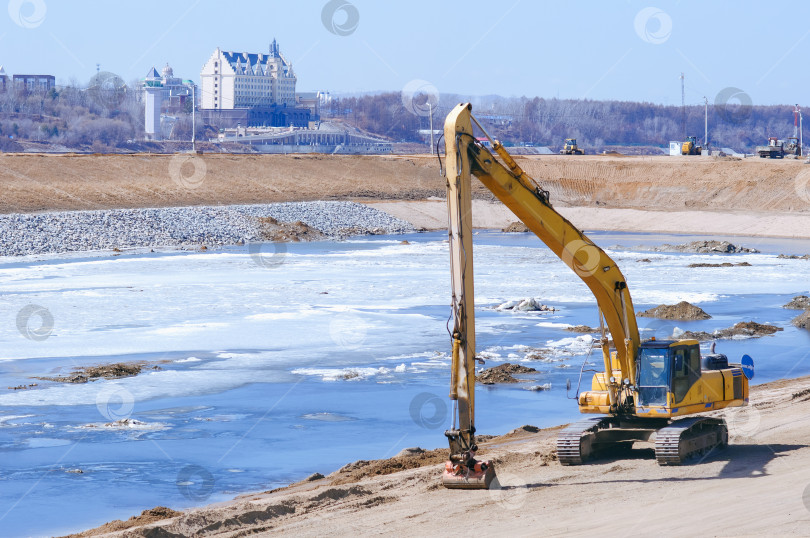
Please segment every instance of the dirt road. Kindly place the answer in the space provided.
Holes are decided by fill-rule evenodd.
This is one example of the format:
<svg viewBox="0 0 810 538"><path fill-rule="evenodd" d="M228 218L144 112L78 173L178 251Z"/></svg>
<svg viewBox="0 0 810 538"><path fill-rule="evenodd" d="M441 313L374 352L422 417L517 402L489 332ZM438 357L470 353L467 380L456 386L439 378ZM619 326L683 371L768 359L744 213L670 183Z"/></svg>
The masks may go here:
<svg viewBox="0 0 810 538"><path fill-rule="evenodd" d="M775 382L752 388L750 407L722 412L729 424L731 446L679 467L660 467L655 462L650 445L638 445L629 453L615 454L583 466L563 467L556 462L553 445L558 428L536 431L520 431L483 442L481 453L496 460L501 489L486 491L445 490L438 484L443 451L350 466L346 471L271 492L242 496L227 504L192 510L159 522L112 532L109 536L244 536L249 534L319 536L385 534L415 536L436 535L460 536L475 535L544 536L552 535L735 536L810 536L810 376L795 380ZM110 524L84 536L120 528L120 522ZM391 474L375 474L422 464L427 465Z"/></svg>

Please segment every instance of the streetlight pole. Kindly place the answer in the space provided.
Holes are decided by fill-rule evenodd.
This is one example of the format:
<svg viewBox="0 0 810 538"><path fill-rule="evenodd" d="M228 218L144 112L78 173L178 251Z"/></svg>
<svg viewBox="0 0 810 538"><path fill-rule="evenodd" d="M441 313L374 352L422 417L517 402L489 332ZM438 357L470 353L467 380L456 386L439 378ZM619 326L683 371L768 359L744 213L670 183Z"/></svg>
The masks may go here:
<svg viewBox="0 0 810 538"><path fill-rule="evenodd" d="M432 104L428 99L429 113L430 119L429 123L430 127L430 150L431 156L433 153L434 142L433 139L433 131L432 108Z"/></svg>
<svg viewBox="0 0 810 538"><path fill-rule="evenodd" d="M803 138L802 119L802 115L800 107L799 110L799 140L800 152L800 156L804 156Z"/></svg>
<svg viewBox="0 0 810 538"><path fill-rule="evenodd" d="M704 146L706 147L707 153L711 154L708 148L708 100L704 95Z"/></svg>
<svg viewBox="0 0 810 538"><path fill-rule="evenodd" d="M192 151L196 153L196 84L192 83Z"/></svg>

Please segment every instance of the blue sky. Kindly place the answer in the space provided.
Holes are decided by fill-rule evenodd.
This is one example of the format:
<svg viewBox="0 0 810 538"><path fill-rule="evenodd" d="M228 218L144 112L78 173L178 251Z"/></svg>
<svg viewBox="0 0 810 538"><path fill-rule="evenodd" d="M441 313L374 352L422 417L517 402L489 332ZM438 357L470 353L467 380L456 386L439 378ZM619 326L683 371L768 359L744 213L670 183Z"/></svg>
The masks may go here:
<svg viewBox="0 0 810 538"><path fill-rule="evenodd" d="M546 2L523 0L446 2L421 0L394 2L379 0L247 0L228 2L211 0L114 2L106 0L7 0L7 13L0 12L0 63L8 73L55 74L58 83L89 81L98 64L128 81L145 75L149 68L171 63L177 76L199 80L199 71L215 48L251 52L266 51L273 37L277 37L283 54L292 62L298 77L298 91L323 90L346 92L401 89L415 79L429 81L440 93L632 100L680 105L680 72L685 72L687 104L702 104L704 95L712 102L721 91L732 86L747 94L753 104L793 104L804 100L810 78L810 3L796 2L765 10L761 1L671 2Z"/></svg>

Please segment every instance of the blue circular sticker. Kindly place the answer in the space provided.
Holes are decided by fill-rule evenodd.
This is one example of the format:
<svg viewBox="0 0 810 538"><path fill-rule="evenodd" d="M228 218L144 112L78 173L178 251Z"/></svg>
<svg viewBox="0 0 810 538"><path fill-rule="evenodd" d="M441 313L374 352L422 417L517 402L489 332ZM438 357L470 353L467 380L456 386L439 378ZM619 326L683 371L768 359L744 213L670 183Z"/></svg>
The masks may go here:
<svg viewBox="0 0 810 538"><path fill-rule="evenodd" d="M746 354L742 356L741 362L741 366L743 373L748 380L752 380L754 377L754 363L753 358Z"/></svg>

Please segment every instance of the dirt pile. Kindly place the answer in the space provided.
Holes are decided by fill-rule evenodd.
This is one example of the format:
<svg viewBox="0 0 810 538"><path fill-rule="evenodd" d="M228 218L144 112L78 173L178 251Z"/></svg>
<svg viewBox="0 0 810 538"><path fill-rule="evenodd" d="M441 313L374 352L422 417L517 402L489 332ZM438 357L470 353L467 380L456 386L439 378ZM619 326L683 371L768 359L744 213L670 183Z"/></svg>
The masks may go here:
<svg viewBox="0 0 810 538"><path fill-rule="evenodd" d="M139 362L123 363L117 363L105 365L82 367L75 368L73 372L66 376L44 377L36 377L36 379L66 383L84 383L102 378L107 379L112 379L136 376L141 373L144 369L155 370L161 370L160 366L140 361Z"/></svg>
<svg viewBox="0 0 810 538"><path fill-rule="evenodd" d="M749 267L752 265L747 262L742 262L736 263L725 262L721 263L692 263L686 267L693 268L718 267Z"/></svg>
<svg viewBox="0 0 810 538"><path fill-rule="evenodd" d="M806 310L810 309L810 297L804 295L800 295L795 297L788 303L782 307L788 309L802 310Z"/></svg>
<svg viewBox="0 0 810 538"><path fill-rule="evenodd" d="M318 240L325 238L324 234L317 230L300 221L289 223L279 221L271 217L258 217L261 238L265 240L275 242L287 242L310 241Z"/></svg>
<svg viewBox="0 0 810 538"><path fill-rule="evenodd" d="M662 319L677 320L702 320L711 319L710 315L700 308L685 301L682 301L674 305L661 305L636 314L640 317L650 317Z"/></svg>
<svg viewBox="0 0 810 538"><path fill-rule="evenodd" d="M810 329L810 310L805 311L805 312L793 319L791 323L795 326L799 328Z"/></svg>
<svg viewBox="0 0 810 538"><path fill-rule="evenodd" d="M765 324L761 324L753 321L747 322L740 322L729 328L718 330L711 333L703 331L687 331L680 335L679 338L688 339L694 339L702 341L717 339L731 339L736 337L757 338L773 334L784 330L783 328Z"/></svg>
<svg viewBox="0 0 810 538"><path fill-rule="evenodd" d="M566 327L566 331L572 332L583 333L595 333L599 332L599 328L593 328L589 326L585 325L576 325L574 326Z"/></svg>
<svg viewBox="0 0 810 538"><path fill-rule="evenodd" d="M654 248L655 251L670 251L696 253L722 253L726 254L741 253L758 253L758 250L735 245L727 241L707 240L699 240L688 243L678 245L664 244Z"/></svg>
<svg viewBox="0 0 810 538"><path fill-rule="evenodd" d="M160 506L154 508L145 510L140 515L131 517L126 521L118 520L114 520L94 529L76 534L72 534L64 538L84 538L129 529L133 527L140 526L171 518L182 515L182 512L176 511L166 507Z"/></svg>
<svg viewBox="0 0 810 538"><path fill-rule="evenodd" d="M392 458L379 460L359 460L346 465L328 476L332 484L338 485L355 482L368 477L386 475L405 470L443 463L448 458L448 452L446 448L430 450L411 450L404 454L400 453Z"/></svg>
<svg viewBox="0 0 810 538"><path fill-rule="evenodd" d="M516 364L505 363L500 365L487 369L475 376L478 383L489 385L497 383L517 383L521 381L515 378L511 374L520 374L537 373L536 369Z"/></svg>
<svg viewBox="0 0 810 538"><path fill-rule="evenodd" d="M511 233L524 233L530 231L528 227L523 223L519 221L515 221L517 222L513 222L506 227L501 230L502 232Z"/></svg>

